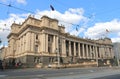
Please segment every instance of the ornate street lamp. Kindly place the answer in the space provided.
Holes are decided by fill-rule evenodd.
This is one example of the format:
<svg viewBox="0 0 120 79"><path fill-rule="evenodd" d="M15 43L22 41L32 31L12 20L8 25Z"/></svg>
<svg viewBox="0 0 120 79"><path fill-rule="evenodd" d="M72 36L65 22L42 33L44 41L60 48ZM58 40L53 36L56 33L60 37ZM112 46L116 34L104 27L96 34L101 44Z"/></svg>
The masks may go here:
<svg viewBox="0 0 120 79"><path fill-rule="evenodd" d="M59 69L60 65L60 60L59 51L56 47L57 59L57 63L58 61L57 66Z"/></svg>

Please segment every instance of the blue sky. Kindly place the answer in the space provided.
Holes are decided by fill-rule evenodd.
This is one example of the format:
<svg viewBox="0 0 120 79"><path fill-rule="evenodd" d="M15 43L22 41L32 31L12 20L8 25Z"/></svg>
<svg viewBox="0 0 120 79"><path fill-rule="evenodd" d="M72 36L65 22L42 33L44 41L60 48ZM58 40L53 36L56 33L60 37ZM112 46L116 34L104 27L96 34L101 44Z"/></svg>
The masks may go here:
<svg viewBox="0 0 120 79"><path fill-rule="evenodd" d="M10 29L10 25L14 22L18 23L22 23L30 14L35 16L36 18L41 19L39 18L43 15L46 15L52 18L55 18L59 20L60 21L59 24L61 24L65 25L66 29L66 32L68 32L73 35L75 35L81 37L95 39L102 38L106 36L112 39L113 42L120 42L120 5L119 7L120 0L35 0L0 0L0 38L1 38L3 42L2 45L5 44L7 44L7 39L6 37L10 31L6 29ZM23 9L23 10L16 9L12 7L9 7L1 4L3 4L10 5L18 8ZM54 7L55 11L51 11L50 5L52 5ZM28 10L26 11L22 11L24 10ZM107 28L108 32L106 30ZM27 12L30 11L32 12ZM70 24L72 23L73 25ZM77 27L77 31L76 29ZM78 25L80 26L77 26Z"/></svg>

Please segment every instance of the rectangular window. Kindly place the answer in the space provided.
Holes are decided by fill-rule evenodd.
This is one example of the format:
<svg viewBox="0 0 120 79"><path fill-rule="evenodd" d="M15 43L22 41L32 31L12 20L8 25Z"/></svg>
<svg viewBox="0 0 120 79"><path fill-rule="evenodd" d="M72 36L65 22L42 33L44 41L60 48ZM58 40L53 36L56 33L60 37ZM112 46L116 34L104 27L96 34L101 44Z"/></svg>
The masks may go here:
<svg viewBox="0 0 120 79"><path fill-rule="evenodd" d="M48 42L51 42L52 44L53 40L53 35L48 35Z"/></svg>
<svg viewBox="0 0 120 79"><path fill-rule="evenodd" d="M36 34L36 39L38 39L38 34Z"/></svg>

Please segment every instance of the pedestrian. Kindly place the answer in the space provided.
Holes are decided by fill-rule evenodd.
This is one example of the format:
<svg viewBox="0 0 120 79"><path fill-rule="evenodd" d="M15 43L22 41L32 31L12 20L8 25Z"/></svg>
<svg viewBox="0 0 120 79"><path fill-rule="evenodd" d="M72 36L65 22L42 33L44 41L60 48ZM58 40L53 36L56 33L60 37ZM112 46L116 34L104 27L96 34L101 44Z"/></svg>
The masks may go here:
<svg viewBox="0 0 120 79"><path fill-rule="evenodd" d="M15 64L15 59L13 59L12 62L12 68L15 68L16 62Z"/></svg>
<svg viewBox="0 0 120 79"><path fill-rule="evenodd" d="M2 62L2 67L4 71L6 67L6 63L4 59Z"/></svg>
<svg viewBox="0 0 120 79"><path fill-rule="evenodd" d="M2 59L1 61L0 59L0 69L3 71Z"/></svg>

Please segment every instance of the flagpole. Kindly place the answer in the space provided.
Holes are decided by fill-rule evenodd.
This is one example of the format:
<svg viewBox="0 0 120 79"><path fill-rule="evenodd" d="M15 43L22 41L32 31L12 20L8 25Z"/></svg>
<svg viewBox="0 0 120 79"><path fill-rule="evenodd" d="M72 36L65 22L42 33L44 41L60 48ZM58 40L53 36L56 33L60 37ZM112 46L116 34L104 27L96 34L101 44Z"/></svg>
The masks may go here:
<svg viewBox="0 0 120 79"><path fill-rule="evenodd" d="M109 31L110 30L106 29L106 33L105 37L107 38Z"/></svg>

